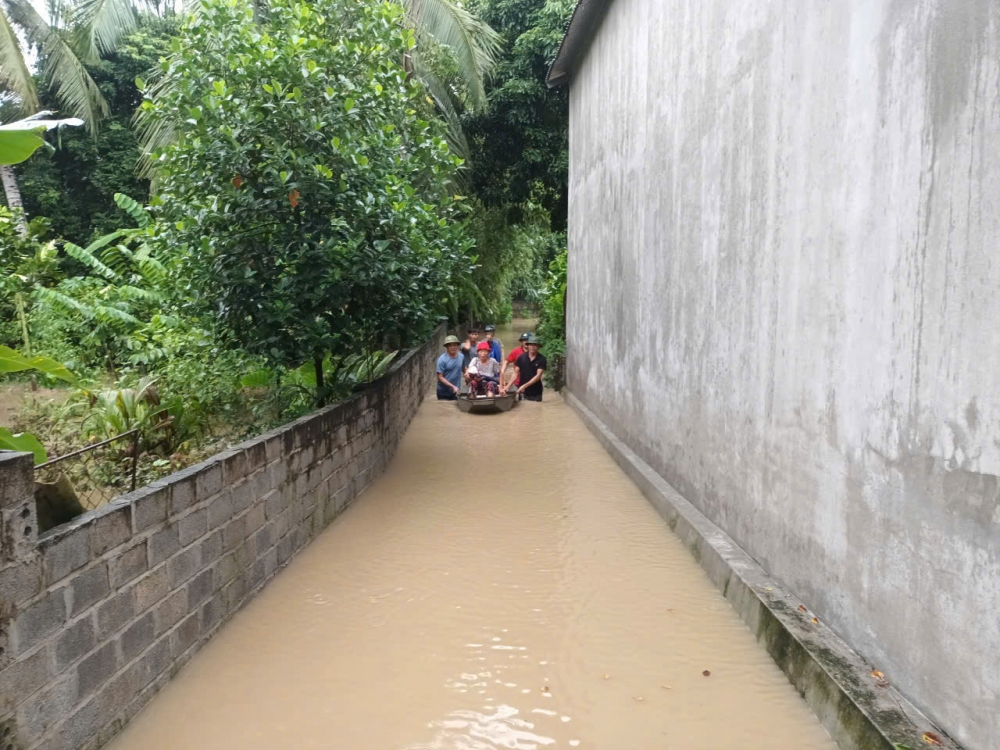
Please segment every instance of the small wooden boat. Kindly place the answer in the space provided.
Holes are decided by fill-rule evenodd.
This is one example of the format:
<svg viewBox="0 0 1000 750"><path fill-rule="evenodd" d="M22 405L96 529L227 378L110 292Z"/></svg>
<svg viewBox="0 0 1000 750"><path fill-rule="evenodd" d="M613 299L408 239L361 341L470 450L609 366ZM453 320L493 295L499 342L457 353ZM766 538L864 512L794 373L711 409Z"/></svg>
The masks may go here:
<svg viewBox="0 0 1000 750"><path fill-rule="evenodd" d="M468 395L464 393L458 396L456 400L460 410L466 413L493 413L510 411L516 403L517 395L514 391L504 396L498 396L494 397L482 396L470 399Z"/></svg>

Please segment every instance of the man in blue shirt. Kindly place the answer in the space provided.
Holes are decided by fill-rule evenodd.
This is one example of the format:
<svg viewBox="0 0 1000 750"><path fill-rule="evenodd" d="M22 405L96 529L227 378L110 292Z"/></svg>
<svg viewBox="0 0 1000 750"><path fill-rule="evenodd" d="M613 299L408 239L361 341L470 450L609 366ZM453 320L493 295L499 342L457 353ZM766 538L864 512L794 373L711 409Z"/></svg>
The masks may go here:
<svg viewBox="0 0 1000 750"><path fill-rule="evenodd" d="M436 367L437 379L437 400L455 400L460 392L465 364L463 355L459 352L460 342L456 336L448 336L445 340L444 344L446 351L438 358Z"/></svg>
<svg viewBox="0 0 1000 750"><path fill-rule="evenodd" d="M484 329L486 336L486 342L490 344L491 348L491 357L499 363L503 363L503 349L502 344L495 336L495 327L492 325L487 325Z"/></svg>

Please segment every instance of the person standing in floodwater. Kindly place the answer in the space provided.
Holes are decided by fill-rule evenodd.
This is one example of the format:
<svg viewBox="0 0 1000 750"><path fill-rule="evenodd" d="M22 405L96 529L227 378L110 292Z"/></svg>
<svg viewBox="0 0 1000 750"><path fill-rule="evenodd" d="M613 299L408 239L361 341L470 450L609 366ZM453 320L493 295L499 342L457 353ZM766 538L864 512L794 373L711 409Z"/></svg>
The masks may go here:
<svg viewBox="0 0 1000 750"><path fill-rule="evenodd" d="M547 364L546 358L539 352L540 340L534 335L530 335L526 344L527 350L515 361L515 381L524 384L519 386L518 391L522 398L529 401L542 401L543 393L543 385L542 380Z"/></svg>
<svg viewBox="0 0 1000 750"><path fill-rule="evenodd" d="M513 373L513 366L518 358L526 351L526 343L531 334L525 332L520 335L519 340L519 346L513 349L507 357L502 361L501 372L501 382L504 387L511 385L518 386L519 384L516 378L512 378L509 382L506 377L506 373L508 365L512 366Z"/></svg>
<svg viewBox="0 0 1000 750"><path fill-rule="evenodd" d="M479 337L479 327L471 324L467 331L467 340L461 346L461 352L464 358L463 369L467 369L473 358L477 357L477 349Z"/></svg>
<svg viewBox="0 0 1000 750"><path fill-rule="evenodd" d="M460 392L463 374L465 370L465 361L459 350L460 344L459 339L454 336L447 336L444 342L445 352L438 358L436 366L437 380L437 400L455 400Z"/></svg>
<svg viewBox="0 0 1000 750"><path fill-rule="evenodd" d="M491 357L499 363L503 362L503 347L502 343L495 335L496 330L494 325L486 325L484 329L486 338L485 341L491 345Z"/></svg>

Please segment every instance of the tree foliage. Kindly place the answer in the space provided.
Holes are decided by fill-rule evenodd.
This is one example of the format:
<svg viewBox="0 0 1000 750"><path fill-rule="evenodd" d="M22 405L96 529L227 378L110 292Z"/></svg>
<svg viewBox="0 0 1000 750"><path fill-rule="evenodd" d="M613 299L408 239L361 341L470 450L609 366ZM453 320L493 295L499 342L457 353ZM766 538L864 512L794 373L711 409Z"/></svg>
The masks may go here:
<svg viewBox="0 0 1000 750"><path fill-rule="evenodd" d="M516 223L522 220L528 202L540 205L549 213L553 231L563 231L566 223L568 158L568 96L565 90L549 91L545 84L546 73L557 52L575 4L575 0L472 0L469 8L501 35L504 52L494 69L487 91L489 107L484 113L467 115L464 121L466 135L469 142L473 190L484 205L505 208L509 220Z"/></svg>
<svg viewBox="0 0 1000 750"><path fill-rule="evenodd" d="M60 133L59 148L50 154L38 154L17 168L25 210L28 216L48 216L54 234L83 245L118 228L127 219L113 201L114 193L123 193L143 202L148 198L149 182L135 174L140 154L137 137L130 121L143 98L135 83L136 77L146 77L169 50L169 40L178 30L178 19L141 16L139 28L117 41L117 49L102 60L88 64L87 68L108 105L109 113L96 138L87 132L67 130ZM39 93L43 106L56 106L53 91L42 84Z"/></svg>
<svg viewBox="0 0 1000 750"><path fill-rule="evenodd" d="M416 42L400 6L351 0L285 1L271 3L265 23L257 23L250 8L236 0L203 0L199 13L190 20L143 107L151 127L173 132L172 143L154 157L158 190L155 207L166 243L184 258L183 284L191 304L212 307L223 332L273 364L291 367L382 349L387 340L411 344L426 334L452 302L450 289L467 264L462 204L450 192L460 162L450 152L423 86L404 71L403 61Z"/></svg>

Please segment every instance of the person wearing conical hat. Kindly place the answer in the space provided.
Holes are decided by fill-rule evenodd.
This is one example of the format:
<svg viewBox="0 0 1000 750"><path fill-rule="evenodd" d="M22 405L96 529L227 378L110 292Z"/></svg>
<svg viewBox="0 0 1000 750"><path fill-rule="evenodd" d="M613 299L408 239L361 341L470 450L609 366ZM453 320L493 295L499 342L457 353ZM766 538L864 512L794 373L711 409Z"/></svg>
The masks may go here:
<svg viewBox="0 0 1000 750"><path fill-rule="evenodd" d="M438 358L436 366L437 382L437 400L455 400L460 392L465 365L464 357L459 350L461 344L457 336L449 335L444 342L445 352Z"/></svg>

